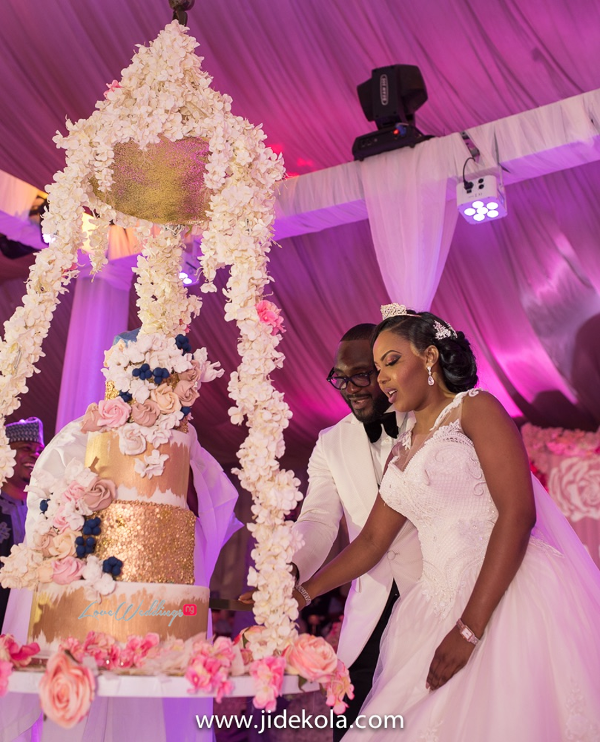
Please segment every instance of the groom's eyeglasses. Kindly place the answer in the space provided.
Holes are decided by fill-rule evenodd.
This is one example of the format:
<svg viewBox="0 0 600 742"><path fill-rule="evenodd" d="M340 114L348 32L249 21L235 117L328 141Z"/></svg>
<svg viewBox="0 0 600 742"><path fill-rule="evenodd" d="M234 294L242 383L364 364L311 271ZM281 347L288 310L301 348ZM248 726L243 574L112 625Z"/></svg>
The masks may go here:
<svg viewBox="0 0 600 742"><path fill-rule="evenodd" d="M362 372L349 377L345 376L336 375L334 369L330 370L327 380L335 389L341 391L345 390L351 381L355 387L368 387L371 382L371 377L373 373L377 373L375 368L367 372Z"/></svg>

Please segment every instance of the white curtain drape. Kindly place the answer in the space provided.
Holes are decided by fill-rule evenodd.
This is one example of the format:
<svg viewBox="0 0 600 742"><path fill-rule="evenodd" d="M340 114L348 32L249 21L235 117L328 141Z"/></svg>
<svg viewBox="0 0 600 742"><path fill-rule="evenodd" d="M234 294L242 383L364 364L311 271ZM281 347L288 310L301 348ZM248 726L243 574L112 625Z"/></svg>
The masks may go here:
<svg viewBox="0 0 600 742"><path fill-rule="evenodd" d="M77 279L63 368L58 407L56 428L57 432L65 425L83 414L89 404L104 398L104 378L101 372L104 360L104 352L111 347L114 337L127 329L130 288L133 274L130 266L122 267L110 264L98 275L92 278L86 266Z"/></svg>
<svg viewBox="0 0 600 742"><path fill-rule="evenodd" d="M450 136L425 142L414 148L406 148L368 159L361 163L361 173L370 226L377 258L388 293L393 300L417 310L429 309L439 283L449 250L457 219L456 201L447 199L448 180L461 171L462 164L470 155L459 133Z"/></svg>

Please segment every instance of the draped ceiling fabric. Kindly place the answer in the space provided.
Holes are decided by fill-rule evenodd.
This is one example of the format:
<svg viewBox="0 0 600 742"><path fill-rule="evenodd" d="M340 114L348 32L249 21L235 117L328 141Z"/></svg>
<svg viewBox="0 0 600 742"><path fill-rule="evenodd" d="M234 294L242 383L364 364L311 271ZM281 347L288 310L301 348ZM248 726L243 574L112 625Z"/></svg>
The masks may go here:
<svg viewBox="0 0 600 742"><path fill-rule="evenodd" d="M273 378L293 410L284 464L302 472L318 431L341 417L348 409L325 380L339 336L354 323L378 320L378 306L391 300L427 305L440 279L431 307L473 340L480 364L482 384L495 393L515 417L525 417L536 424L595 429L600 423L600 203L600 164L594 163L507 186L509 217L492 224L469 225L440 206L431 230L429 263L410 276L397 274L406 253L393 254L394 230L374 215L369 194L379 186L366 175L383 156L362 164L365 202L345 205L349 223L331 229L327 213L322 213L322 231L283 239L272 251L273 300L283 307L287 330L281 346L288 360ZM283 153L289 174L305 174L349 162L353 138L375 128L363 118L355 88L376 67L400 62L420 66L430 98L416 116L422 132L452 139L449 135L599 88L597 4L591 0L506 0L500 3L429 0L408 4L393 0L372 3L365 0L201 0L189 13L190 27L217 89L232 95L234 112L263 125L270 145ZM42 190L65 160L50 140L65 120L90 116L96 100L131 58L135 44L150 41L171 17L167 0L126 3L120 0L5 0L0 6L0 169ZM54 427L73 289L64 298L44 348L45 356L16 417L38 413L50 434ZM231 466L244 431L229 425L226 376L204 387L193 410L201 441L226 466ZM222 321L222 295L205 295L202 313L191 329L193 344L205 344L229 373L237 364L235 331ZM0 260L0 319L6 319L20 300L29 259L10 260ZM599 127L591 115L577 114L573 120L556 124L580 127L582 138ZM415 224L398 243L422 237ZM129 328L137 325L134 302L130 297ZM413 157L424 158L429 141L414 149ZM481 141L484 157L489 158L493 143ZM397 203L392 218L398 222L405 204ZM514 131L514 138L536 133L532 131ZM382 229L388 248L382 253Z"/></svg>

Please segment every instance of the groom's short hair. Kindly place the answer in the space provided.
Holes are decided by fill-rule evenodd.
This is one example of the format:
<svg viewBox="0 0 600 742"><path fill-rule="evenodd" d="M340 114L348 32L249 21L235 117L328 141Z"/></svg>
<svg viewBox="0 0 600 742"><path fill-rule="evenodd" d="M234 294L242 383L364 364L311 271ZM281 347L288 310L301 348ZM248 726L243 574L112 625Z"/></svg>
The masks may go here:
<svg viewBox="0 0 600 742"><path fill-rule="evenodd" d="M364 323L353 326L343 336L340 341L341 342L360 340L370 340L375 329L376 325L371 323Z"/></svg>

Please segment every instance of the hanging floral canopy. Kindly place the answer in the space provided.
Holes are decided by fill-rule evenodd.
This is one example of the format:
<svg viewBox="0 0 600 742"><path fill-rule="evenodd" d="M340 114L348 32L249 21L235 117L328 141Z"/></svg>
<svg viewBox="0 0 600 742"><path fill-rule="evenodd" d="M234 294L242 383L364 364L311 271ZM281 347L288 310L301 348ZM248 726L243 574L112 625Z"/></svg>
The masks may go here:
<svg viewBox="0 0 600 742"><path fill-rule="evenodd" d="M255 617L265 630L248 638L256 659L278 653L296 634L297 603L291 597L293 582L288 566L296 547L286 517L301 497L293 473L279 469L278 459L284 452L283 432L291 415L282 395L273 388L269 374L285 360L278 347L283 329L279 309L262 296L270 280L267 268L274 216L274 185L285 175L281 158L264 145L264 131L231 112L231 99L211 89L211 77L201 69L202 59L194 53L197 43L177 21L171 22L149 46L141 46L119 81L114 81L90 118L73 123L67 120L68 136L57 135L54 142L66 151L66 166L48 187L49 207L42 226L52 245L39 253L29 275L23 304L5 324L5 335L0 345L0 482L11 476L14 459L3 428L6 417L18 408L20 396L27 391L26 380L33 374L59 298L78 271L77 252L89 238L93 273L105 266L110 224L133 229L142 248L135 270L141 337L155 335L171 338L184 334L201 307L201 299L189 294L179 277L184 232L201 233L202 249L199 268L205 277L202 292L215 292L214 278L218 269L229 266L230 274L225 290L225 320L238 324L240 363L229 382L231 422L247 425L248 435L239 452L241 484L253 495L254 523L248 526L257 540L249 583L255 586ZM120 370L115 361L106 373L109 383ZM92 233L83 230L83 215L91 215Z"/></svg>

